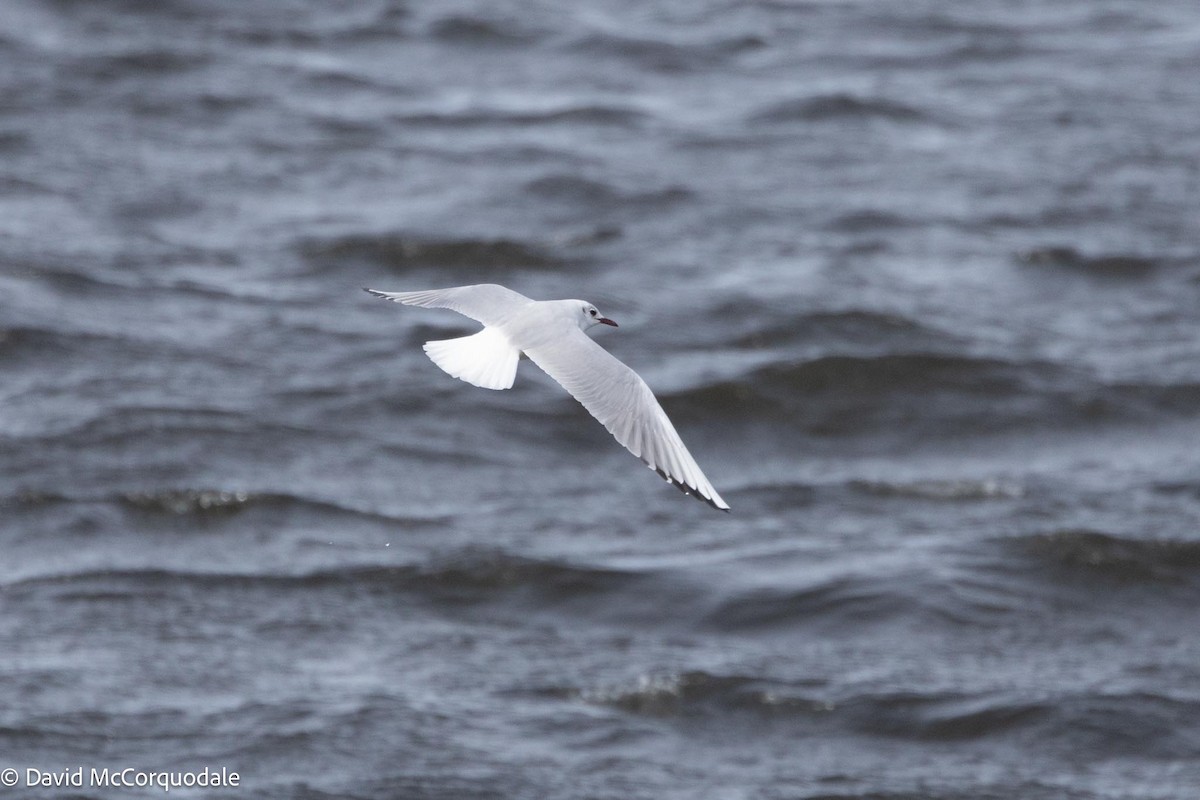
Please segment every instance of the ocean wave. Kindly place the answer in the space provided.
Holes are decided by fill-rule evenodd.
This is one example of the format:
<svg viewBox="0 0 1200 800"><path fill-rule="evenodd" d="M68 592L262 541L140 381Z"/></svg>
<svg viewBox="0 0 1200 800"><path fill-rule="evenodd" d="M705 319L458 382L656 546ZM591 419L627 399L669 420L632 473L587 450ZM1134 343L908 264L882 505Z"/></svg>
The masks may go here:
<svg viewBox="0 0 1200 800"><path fill-rule="evenodd" d="M912 499L951 502L965 502L1021 498L1025 489L1018 483L999 479L987 478L983 479L953 479L939 480L935 479L901 482L870 480L853 480L849 485L851 489L872 496L887 498Z"/></svg>
<svg viewBox="0 0 1200 800"><path fill-rule="evenodd" d="M116 272L106 272L98 269L84 270L71 265L56 263L40 263L32 266L30 272L49 287L60 291L71 296L93 296L116 295L134 289L145 288L138 276L122 275Z"/></svg>
<svg viewBox="0 0 1200 800"><path fill-rule="evenodd" d="M65 324L58 328L32 326L0 327L0 364L11 373L6 397L27 409L71 408L74 413L65 415L52 414L54 427L78 424L66 421L66 417L92 419L107 412L99 388L117 385L117 371L130 375L168 354L181 363L196 364L210 359L222 364L227 356L213 355L192 344L156 342L146 330L137 333L79 330ZM71 403L62 401L67 390L90 399L91 403ZM24 435L39 428L29 425L29 417L22 413L16 417L26 423L17 428ZM97 370L96 364L108 365Z"/></svg>
<svg viewBox="0 0 1200 800"><path fill-rule="evenodd" d="M322 267L332 260L364 262L395 271L403 271L420 268L445 268L477 272L481 275L497 269L557 269L571 262L543 244L507 238L468 238L448 239L426 238L400 233L384 232L373 234L354 234L326 239L308 239L300 244L302 252L309 261Z"/></svg>
<svg viewBox="0 0 1200 800"><path fill-rule="evenodd" d="M127 744L150 742L162 737L174 737L179 735L181 726L185 726L190 715L181 709L161 708L124 712L89 709L70 711L55 711L34 715L21 715L18 725L0 728L0 739L9 741L18 746L34 746L71 749L80 752L102 752L115 741L122 741ZM38 691L46 691L47 686L39 686Z"/></svg>
<svg viewBox="0 0 1200 800"><path fill-rule="evenodd" d="M316 114L309 117L310 124L318 131L329 138L332 147L343 151L355 147L364 147L375 146L386 134L385 126L369 120L348 118L334 115Z"/></svg>
<svg viewBox="0 0 1200 800"><path fill-rule="evenodd" d="M633 62L642 68L657 72L675 73L718 68L736 56L766 47L766 40L754 34L736 35L689 42L675 42L659 39L632 36L606 31L594 31L566 42L565 47L574 53L603 57L613 57Z"/></svg>
<svg viewBox="0 0 1200 800"><path fill-rule="evenodd" d="M912 500L951 504L981 503L1022 498L1026 493L1024 484L1014 480L988 477L984 478L933 478L909 480L858 479L821 483L807 483L763 478L765 482L741 488L740 495L748 499L752 499L768 510L779 512L811 507L819 503L850 503L854 496L899 501L905 503Z"/></svg>
<svg viewBox="0 0 1200 800"><path fill-rule="evenodd" d="M962 741L1001 734L1015 728L1032 725L1043 721L1050 711L1046 703L1003 695L943 693L892 692L853 696L832 704L831 711L843 718L847 726L861 733L879 736L936 741Z"/></svg>
<svg viewBox="0 0 1200 800"><path fill-rule="evenodd" d="M284 448L309 451L312 447L345 446L345 431L323 425L325 414L319 413L311 424L289 422L234 408L138 406L93 409L85 419L57 420L16 432L0 433L0 456L22 453L26 463L90 463L110 476L109 470L140 477L144 481L188 481L186 465L197 459L213 459L223 464L228 457L263 458ZM423 441L385 436L374 445L389 457L416 463L436 462L460 466L489 462L489 455L440 437ZM365 403L353 403L352 409L355 414L395 413L394 399L364 394ZM425 409L443 401L431 396L405 409ZM136 465L131 473L117 469L115 459ZM336 397L340 409L347 408L336 391L326 395ZM311 388L299 394L309 401L315 396Z"/></svg>
<svg viewBox="0 0 1200 800"><path fill-rule="evenodd" d="M1200 702L1146 693L1113 693L1086 691L1058 695L1041 692L1027 697L1014 692L925 694L905 692L851 697L833 704L830 715L843 719L855 732L908 740L959 741L1010 735L1043 749L1084 748L1090 753L1111 756L1137 755L1176 759L1194 752L1195 743L1181 720L1194 719ZM1062 743L1062 731L1072 731L1069 744Z"/></svg>
<svg viewBox="0 0 1200 800"><path fill-rule="evenodd" d="M784 719L880 737L942 741L960 741L992 736L1043 721L1049 715L1049 704L989 694L902 691L834 695L826 685L778 680L738 674L721 675L697 670L683 672L641 675L633 684L569 690L561 694L591 703L613 707L632 714L674 718L708 718L715 722L726 722L738 715Z"/></svg>
<svg viewBox="0 0 1200 800"><path fill-rule="evenodd" d="M243 50L243 44L293 47L297 50L306 50L315 46L344 47L383 41L393 44L409 37L410 11L404 4L381 3L374 9L360 8L354 13L347 13L342 9L317 5L290 9L291 13L279 15L272 6L243 7L240 14L227 16L220 27L220 36L228 40L232 50ZM304 70L315 65L320 69L325 61L297 58L297 66Z"/></svg>
<svg viewBox="0 0 1200 800"><path fill-rule="evenodd" d="M10 130L8 131L0 131L0 153L12 155L26 151L32 146L33 141L31 136L20 131ZM27 191L45 191L42 187L32 182L9 175L0 177L0 188L10 191L20 190Z"/></svg>
<svg viewBox="0 0 1200 800"><path fill-rule="evenodd" d="M552 560L540 560L476 548L421 563L394 565L352 564L296 574L193 571L166 568L93 570L28 577L6 584L4 591L22 595L48 591L59 598L126 597L194 589L232 591L266 590L274 593L293 591L350 591L356 595L419 596L446 610L465 605L485 605L496 608L541 608L575 602L584 610L600 596L621 593L648 579L645 573L576 565Z"/></svg>
<svg viewBox="0 0 1200 800"><path fill-rule="evenodd" d="M721 417L763 422L789 421L793 432L819 436L851 436L882 433L939 438L964 434L1009 431L1015 427L1089 425L1100 422L1145 421L1163 417L1194 415L1200 404L1200 384L1103 383L1080 371L1045 362L1021 361L933 352L905 352L861 355L827 355L800 362L780 360L731 378L667 394L673 413L697 422Z"/></svg>
<svg viewBox="0 0 1200 800"><path fill-rule="evenodd" d="M445 518L418 514L395 514L372 508L283 492L206 488L164 488L93 494L82 494L51 490L22 490L0 498L0 507L25 512L64 506L109 506L129 514L177 519L192 525L217 522L255 511L273 515L300 514L318 517L352 517L403 524L408 527L444 524Z"/></svg>
<svg viewBox="0 0 1200 800"><path fill-rule="evenodd" d="M906 122L926 120L929 116L917 108L881 98L862 98L842 93L817 96L796 98L776 103L754 112L748 117L747 122L752 124L771 123L814 122L830 120L855 119L881 119Z"/></svg>
<svg viewBox="0 0 1200 800"><path fill-rule="evenodd" d="M1062 747L1070 753L1086 752L1097 757L1121 758L1133 756L1166 760L1195 758L1198 744L1197 719L1200 714L1200 702L1191 697L1172 696L1151 691L1120 692L1083 691L1047 698L1049 707L1044 721L1037 731L1039 741L1049 748ZM1064 746L1060 743L1062 731L1072 731L1071 744Z"/></svg>
<svg viewBox="0 0 1200 800"><path fill-rule="evenodd" d="M645 573L609 568L579 565L557 560L530 558L482 548L469 549L415 568L412 573L412 584L425 590L463 600L472 601L515 591L533 593L540 602L566 600L624 591L633 584L643 582L649 576Z"/></svg>
<svg viewBox="0 0 1200 800"><path fill-rule="evenodd" d="M941 13L923 14L897 14L882 12L874 21L904 38L920 42L921 46L902 52L891 52L870 58L872 63L880 68L909 69L926 65L945 70L959 63L986 60L991 62L1018 58L1031 52L1025 38L1026 29L975 18L959 18Z"/></svg>
<svg viewBox="0 0 1200 800"><path fill-rule="evenodd" d="M813 506L817 501L823 488L804 483L773 480L769 483L743 488L739 491L739 497L756 504L767 510L777 513L788 512Z"/></svg>
<svg viewBox="0 0 1200 800"><path fill-rule="evenodd" d="M607 183L575 175L555 174L534 179L525 185L525 191L544 199L556 201L580 203L599 208L641 206L661 208L691 199L695 194L683 186L672 186L657 190L634 192L625 192Z"/></svg>
<svg viewBox="0 0 1200 800"><path fill-rule="evenodd" d="M1180 495L1189 496L1194 499L1200 500L1200 482L1182 481L1162 481L1154 484L1152 488L1155 492L1163 495L1180 496Z"/></svg>
<svg viewBox="0 0 1200 800"><path fill-rule="evenodd" d="M669 395L674 408L689 418L702 419L724 414L768 420L792 419L811 433L830 435L853 433L868 428L905 422L914 424L935 411L941 424L953 415L974 426L985 424L976 415L992 412L986 423L995 424L1000 399L1034 393L1029 382L1035 374L1051 371L1046 365L1019 364L996 359L925 353L904 353L866 356L830 355L795 363L777 363L756 369L734 380L716 382ZM930 395L943 395L945 401L935 406L930 404Z"/></svg>
<svg viewBox="0 0 1200 800"><path fill-rule="evenodd" d="M147 75L168 76L187 72L203 68L211 63L211 59L207 54L174 49L149 49L106 54L88 55L75 58L69 66L71 74L109 81L131 78L144 79Z"/></svg>
<svg viewBox="0 0 1200 800"><path fill-rule="evenodd" d="M1134 539L1088 529L1064 529L1020 536L1007 541L1009 546L1021 554L1045 565L1079 577L1113 580L1121 582L1161 582L1176 583L1200 578L1200 540L1156 539Z"/></svg>
<svg viewBox="0 0 1200 800"><path fill-rule="evenodd" d="M64 428L13 438L17 441L29 443L34 442L43 447L62 445L78 447L84 444L107 444L128 440L131 435L208 434L226 434L265 433L265 429L240 411L220 408L151 406L123 406L116 408L99 410L96 414L82 421ZM285 426L270 426L277 431L296 432Z"/></svg>
<svg viewBox="0 0 1200 800"><path fill-rule="evenodd" d="M140 491L113 494L99 497L80 497L52 491L25 491L6 498L0 498L0 506L18 507L24 510L84 502L107 502L133 510L159 512L180 516L187 515L230 514L267 501L267 496L240 491L231 491L211 489L174 489L174 490Z"/></svg>
<svg viewBox="0 0 1200 800"><path fill-rule="evenodd" d="M590 688L558 689L559 694L593 704L613 707L634 714L662 717L724 716L734 712L767 714L820 715L828 709L823 700L805 696L799 687L742 675L720 675L701 670L641 675L633 684Z"/></svg>
<svg viewBox="0 0 1200 800"><path fill-rule="evenodd" d="M1047 365L1020 363L994 358L965 356L936 353L890 353L881 355L863 356L827 355L790 367L769 369L774 373L763 376L770 382L787 388L815 392L829 391L874 394L903 391L953 390L969 394L985 394L991 396L1020 390L1030 378L1049 370Z"/></svg>
<svg viewBox="0 0 1200 800"><path fill-rule="evenodd" d="M836 215L825 223L826 229L839 232L856 234L877 231L889 231L914 225L915 221L909 218L890 212L874 209L863 209Z"/></svg>
<svg viewBox="0 0 1200 800"><path fill-rule="evenodd" d="M253 508L280 510L295 507L324 511L351 512L349 508L325 501L318 501L290 494L216 489L161 489L120 493L114 498L119 505L135 511L201 518L230 516Z"/></svg>
<svg viewBox="0 0 1200 800"><path fill-rule="evenodd" d="M473 46L527 46L543 38L544 33L526 27L514 18L504 19L490 18L461 14L452 14L433 21L428 28L428 36L446 43Z"/></svg>
<svg viewBox="0 0 1200 800"><path fill-rule="evenodd" d="M849 349L876 352L885 345L889 350L935 352L961 347L961 338L930 327L905 316L864 309L824 310L802 314L772 312L757 303L740 300L724 303L704 313L713 320L727 342L739 348L754 349L777 348L793 352L800 348L820 348L824 350Z"/></svg>
<svg viewBox="0 0 1200 800"><path fill-rule="evenodd" d="M1180 728L1180 720L1193 719L1200 702L1146 693L1114 693L1086 691L1063 694L1040 693L1027 698L1015 693L929 695L902 693L860 697L845 701L851 726L858 732L905 739L915 738L936 741L956 741L1010 735L1052 750L1062 746L1062 731L1072 731L1070 748L1085 748L1092 753L1116 756L1135 754L1175 759L1195 750L1188 733Z"/></svg>
<svg viewBox="0 0 1200 800"><path fill-rule="evenodd" d="M759 588L739 593L722 601L701 620L702 626L724 631L745 631L772 627L812 624L824 625L853 623L857 625L889 618L913 607L908 591L874 578L868 579L851 576L842 576L800 588Z"/></svg>
<svg viewBox="0 0 1200 800"><path fill-rule="evenodd" d="M590 104L541 109L498 108L476 107L449 111L433 110L409 112L393 115L390 120L401 125L458 127L469 126L529 126L558 124L612 126L633 129L641 126L649 117L645 112L632 108L620 106Z"/></svg>
<svg viewBox="0 0 1200 800"><path fill-rule="evenodd" d="M1019 263L1032 267L1067 271L1100 278L1127 279L1148 277L1156 272L1160 264L1156 258L1127 254L1112 254L1086 255L1072 247L1062 246L1049 246L1020 251L1016 257Z"/></svg>
<svg viewBox="0 0 1200 800"><path fill-rule="evenodd" d="M37 358L60 355L73 349L77 337L64 332L45 328L28 326L19 326L8 328L0 328L0 360L18 360L31 357Z"/></svg>
<svg viewBox="0 0 1200 800"><path fill-rule="evenodd" d="M810 728L906 741L955 742L1011 738L1043 748L1078 747L1086 744L1090 752L1116 756L1135 754L1166 758L1186 757L1195 750L1191 732L1179 721L1194 719L1200 702L1148 693L1111 693L1084 691L1062 695L1013 691L977 692L898 690L875 692L833 692L823 683L788 681L738 674L719 674L698 670L641 675L629 684L586 688L559 688L545 692L637 715L727 725L743 715L755 722L787 721ZM1064 743L1062 731L1073 731L1068 743Z"/></svg>

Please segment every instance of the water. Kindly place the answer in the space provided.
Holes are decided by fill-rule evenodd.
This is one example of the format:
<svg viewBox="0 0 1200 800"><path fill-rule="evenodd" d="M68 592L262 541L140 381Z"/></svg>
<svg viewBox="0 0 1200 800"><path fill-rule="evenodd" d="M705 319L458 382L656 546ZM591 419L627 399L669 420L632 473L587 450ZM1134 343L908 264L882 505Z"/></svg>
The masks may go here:
<svg viewBox="0 0 1200 800"><path fill-rule="evenodd" d="M1200 158L1200 8L1189 2L941 3L263 3L11 0L0 13L0 769L36 769L237 770L239 788L172 790L172 796L292 798L721 798L1186 800L1200 788L1200 462L1195 439L1200 406ZM420 342L471 331L469 320L376 301L359 288L416 289L496 280L537 298L585 297L622 324L597 338L649 381L733 514L685 498L638 464L554 384L525 362L511 392L485 392L446 377L421 354ZM13 790L13 796L130 797L160 792L90 786Z"/></svg>

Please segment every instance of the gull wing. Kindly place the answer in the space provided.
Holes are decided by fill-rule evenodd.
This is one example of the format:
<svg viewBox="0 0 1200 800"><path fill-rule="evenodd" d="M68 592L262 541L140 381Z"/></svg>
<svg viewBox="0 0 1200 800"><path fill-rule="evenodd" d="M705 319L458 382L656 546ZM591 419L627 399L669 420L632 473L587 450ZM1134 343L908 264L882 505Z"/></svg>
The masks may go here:
<svg viewBox="0 0 1200 800"><path fill-rule="evenodd" d="M501 324L521 307L535 301L517 292L496 284L480 284L435 290L404 292L386 292L365 288L368 293L378 297L414 306L450 309L488 326Z"/></svg>
<svg viewBox="0 0 1200 800"><path fill-rule="evenodd" d="M639 375L588 337L581 329L571 329L568 334L552 343L526 350L526 355L561 385L577 400L625 447L685 494L695 495L717 509L728 511L729 507L707 480L648 386Z"/></svg>

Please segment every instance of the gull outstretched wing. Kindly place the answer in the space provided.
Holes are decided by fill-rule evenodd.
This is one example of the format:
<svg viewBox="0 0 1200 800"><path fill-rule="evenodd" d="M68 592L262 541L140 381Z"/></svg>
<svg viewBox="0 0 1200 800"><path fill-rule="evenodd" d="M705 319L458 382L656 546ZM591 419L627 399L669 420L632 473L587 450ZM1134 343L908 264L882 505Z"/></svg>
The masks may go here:
<svg viewBox="0 0 1200 800"><path fill-rule="evenodd" d="M728 511L729 507L708 481L646 383L639 375L588 337L581 329L574 329L554 343L525 350L526 355L567 390L576 399L625 447L684 493L696 496L715 508Z"/></svg>
<svg viewBox="0 0 1200 800"><path fill-rule="evenodd" d="M496 284L480 284L435 290L404 292L385 292L367 288L363 290L375 296L409 305L433 308L443 308L455 311L488 326L498 325L502 323L523 306L534 301L518 292Z"/></svg>

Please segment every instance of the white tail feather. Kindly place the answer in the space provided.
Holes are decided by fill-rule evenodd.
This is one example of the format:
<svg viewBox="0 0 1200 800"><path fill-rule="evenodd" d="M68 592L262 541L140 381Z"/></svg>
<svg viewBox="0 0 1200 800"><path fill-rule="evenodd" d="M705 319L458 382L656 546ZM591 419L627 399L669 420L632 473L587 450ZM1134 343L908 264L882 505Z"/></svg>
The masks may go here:
<svg viewBox="0 0 1200 800"><path fill-rule="evenodd" d="M482 388L498 390L511 388L514 383L520 351L512 345L506 337L496 329L487 327L473 335L451 339L425 342L424 350L431 360L450 375Z"/></svg>

